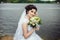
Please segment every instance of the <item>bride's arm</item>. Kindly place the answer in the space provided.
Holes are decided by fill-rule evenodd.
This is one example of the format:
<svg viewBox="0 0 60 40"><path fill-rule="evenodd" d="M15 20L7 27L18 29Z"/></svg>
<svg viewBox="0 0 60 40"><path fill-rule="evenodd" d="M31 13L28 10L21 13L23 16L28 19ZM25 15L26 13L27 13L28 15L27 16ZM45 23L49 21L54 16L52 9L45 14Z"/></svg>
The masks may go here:
<svg viewBox="0 0 60 40"><path fill-rule="evenodd" d="M30 30L32 31L28 31L28 27L27 23L23 23L22 27L23 31L23 34L24 38L28 38L35 30L35 29Z"/></svg>

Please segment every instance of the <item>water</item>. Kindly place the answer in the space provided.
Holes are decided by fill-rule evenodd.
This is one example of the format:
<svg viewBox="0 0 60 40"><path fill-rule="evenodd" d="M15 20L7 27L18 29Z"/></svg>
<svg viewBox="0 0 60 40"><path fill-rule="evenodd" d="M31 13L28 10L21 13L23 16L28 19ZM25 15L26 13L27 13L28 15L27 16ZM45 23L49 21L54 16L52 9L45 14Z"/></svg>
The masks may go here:
<svg viewBox="0 0 60 40"><path fill-rule="evenodd" d="M46 39L47 40L57 40L55 39L60 38L60 4L33 4L36 5L38 9L38 13L42 20L43 25L42 23L40 30L36 32L38 33L38 35ZM15 32L18 26L18 22L23 11L25 6L29 4L16 4L6 3L8 4L4 3L6 4L0 4L0 36L8 34L6 35L14 35Z"/></svg>

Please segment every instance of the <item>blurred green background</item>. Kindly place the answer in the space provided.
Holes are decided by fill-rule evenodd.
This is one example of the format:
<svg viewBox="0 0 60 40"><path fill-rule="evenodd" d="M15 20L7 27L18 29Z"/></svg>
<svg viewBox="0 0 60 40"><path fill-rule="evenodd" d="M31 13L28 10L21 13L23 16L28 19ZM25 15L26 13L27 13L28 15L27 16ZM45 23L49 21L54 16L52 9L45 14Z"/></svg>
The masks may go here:
<svg viewBox="0 0 60 40"><path fill-rule="evenodd" d="M6 3L53 3L60 2L60 0L0 0L0 4L1 2Z"/></svg>

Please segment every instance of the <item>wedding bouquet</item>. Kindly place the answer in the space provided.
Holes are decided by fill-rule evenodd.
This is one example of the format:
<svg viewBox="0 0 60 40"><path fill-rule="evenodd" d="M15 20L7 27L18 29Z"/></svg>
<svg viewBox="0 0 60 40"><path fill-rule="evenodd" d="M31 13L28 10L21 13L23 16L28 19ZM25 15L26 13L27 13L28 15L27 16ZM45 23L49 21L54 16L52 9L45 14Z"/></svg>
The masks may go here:
<svg viewBox="0 0 60 40"><path fill-rule="evenodd" d="M30 26L34 28L37 27L35 26L41 24L41 18L37 16L33 16L35 17L30 18L29 23Z"/></svg>

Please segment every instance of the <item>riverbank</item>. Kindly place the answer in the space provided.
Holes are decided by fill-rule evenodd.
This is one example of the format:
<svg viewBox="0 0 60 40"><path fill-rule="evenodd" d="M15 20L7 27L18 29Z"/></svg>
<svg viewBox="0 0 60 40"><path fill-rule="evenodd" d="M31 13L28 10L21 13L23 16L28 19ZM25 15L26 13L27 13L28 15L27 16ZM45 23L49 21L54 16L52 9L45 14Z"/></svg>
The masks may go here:
<svg viewBox="0 0 60 40"><path fill-rule="evenodd" d="M9 35L4 35L6 36L2 36L1 35L0 40L13 40L13 36Z"/></svg>

